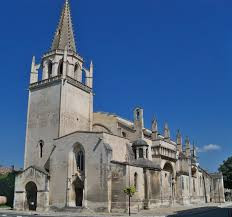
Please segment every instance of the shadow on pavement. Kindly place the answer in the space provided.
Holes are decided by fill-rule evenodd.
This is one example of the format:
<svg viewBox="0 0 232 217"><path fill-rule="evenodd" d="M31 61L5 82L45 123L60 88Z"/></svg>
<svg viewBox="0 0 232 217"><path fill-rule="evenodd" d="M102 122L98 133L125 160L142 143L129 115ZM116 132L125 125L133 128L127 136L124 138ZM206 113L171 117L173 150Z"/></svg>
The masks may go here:
<svg viewBox="0 0 232 217"><path fill-rule="evenodd" d="M200 216L211 217L232 217L232 208L221 208L214 206L216 207L211 206L213 207L202 207L185 210L181 211L177 211L176 214L168 215L168 217L179 217L177 216L184 217Z"/></svg>

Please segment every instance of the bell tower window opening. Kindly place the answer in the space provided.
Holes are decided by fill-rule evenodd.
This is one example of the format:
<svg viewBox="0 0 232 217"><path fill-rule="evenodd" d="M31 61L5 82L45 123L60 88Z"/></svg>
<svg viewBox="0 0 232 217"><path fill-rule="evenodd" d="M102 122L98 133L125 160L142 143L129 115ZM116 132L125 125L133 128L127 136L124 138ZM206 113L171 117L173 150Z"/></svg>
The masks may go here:
<svg viewBox="0 0 232 217"><path fill-rule="evenodd" d="M48 64L48 78L51 78L52 77L52 73L53 65L51 61L49 61Z"/></svg>
<svg viewBox="0 0 232 217"><path fill-rule="evenodd" d="M80 171L84 171L84 155L82 151L80 151L77 153L76 160L77 166Z"/></svg>
<svg viewBox="0 0 232 217"><path fill-rule="evenodd" d="M43 158L43 151L44 143L41 139L39 142L40 154L40 158Z"/></svg>
<svg viewBox="0 0 232 217"><path fill-rule="evenodd" d="M78 77L79 65L77 63L74 67L74 79L76 79L77 81Z"/></svg>
<svg viewBox="0 0 232 217"><path fill-rule="evenodd" d="M61 60L59 64L58 71L58 75L63 75L63 60Z"/></svg>
<svg viewBox="0 0 232 217"><path fill-rule="evenodd" d="M87 79L86 76L86 72L84 70L82 73L82 82L85 86L86 84Z"/></svg>

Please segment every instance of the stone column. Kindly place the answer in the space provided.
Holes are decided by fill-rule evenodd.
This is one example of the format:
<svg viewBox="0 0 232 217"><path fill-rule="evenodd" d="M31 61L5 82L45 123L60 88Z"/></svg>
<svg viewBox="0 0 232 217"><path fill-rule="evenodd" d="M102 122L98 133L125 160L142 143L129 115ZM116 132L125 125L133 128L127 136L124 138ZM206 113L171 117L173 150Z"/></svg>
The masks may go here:
<svg viewBox="0 0 232 217"><path fill-rule="evenodd" d="M66 44L64 52L63 65L63 73L62 77L65 78L66 78L67 72L67 63L69 62L67 62L68 48Z"/></svg>
<svg viewBox="0 0 232 217"><path fill-rule="evenodd" d="M144 168L144 184L145 196L144 205L144 209L149 209L150 207L150 197L151 193L150 182L150 173L148 169Z"/></svg>
<svg viewBox="0 0 232 217"><path fill-rule="evenodd" d="M190 201L191 203L192 193L193 189L192 188L192 174L191 165L191 161L192 160L188 159L189 174L189 195Z"/></svg>

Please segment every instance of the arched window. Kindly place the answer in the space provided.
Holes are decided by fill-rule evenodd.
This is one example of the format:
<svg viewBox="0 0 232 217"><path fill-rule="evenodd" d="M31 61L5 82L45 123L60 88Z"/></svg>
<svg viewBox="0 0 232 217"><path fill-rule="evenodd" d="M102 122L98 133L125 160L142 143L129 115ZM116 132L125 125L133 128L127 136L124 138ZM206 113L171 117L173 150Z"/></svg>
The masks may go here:
<svg viewBox="0 0 232 217"><path fill-rule="evenodd" d="M138 108L136 111L136 119L139 120L140 118L140 110Z"/></svg>
<svg viewBox="0 0 232 217"><path fill-rule="evenodd" d="M137 190L138 184L137 186L138 183L138 179L137 181L138 177L138 174L136 172L134 175L134 186L137 192Z"/></svg>
<svg viewBox="0 0 232 217"><path fill-rule="evenodd" d="M78 80L78 76L79 66L77 63L74 67L74 79Z"/></svg>
<svg viewBox="0 0 232 217"><path fill-rule="evenodd" d="M58 71L58 75L63 75L63 59L62 59L59 64Z"/></svg>
<svg viewBox="0 0 232 217"><path fill-rule="evenodd" d="M143 149L141 148L139 148L139 158L143 158Z"/></svg>
<svg viewBox="0 0 232 217"><path fill-rule="evenodd" d="M43 156L43 151L44 143L41 139L39 142L40 156L41 159Z"/></svg>
<svg viewBox="0 0 232 217"><path fill-rule="evenodd" d="M146 149L146 158L148 158L148 149Z"/></svg>
<svg viewBox="0 0 232 217"><path fill-rule="evenodd" d="M84 155L82 151L79 151L77 154L76 158L76 162L77 166L80 171L84 171Z"/></svg>
<svg viewBox="0 0 232 217"><path fill-rule="evenodd" d="M137 154L136 149L133 150L135 158L136 160L137 158Z"/></svg>
<svg viewBox="0 0 232 217"><path fill-rule="evenodd" d="M125 139L127 136L128 135L124 132L122 132L122 135Z"/></svg>
<svg viewBox="0 0 232 217"><path fill-rule="evenodd" d="M85 86L87 81L86 76L86 72L84 70L82 73L82 82Z"/></svg>
<svg viewBox="0 0 232 217"><path fill-rule="evenodd" d="M48 78L51 78L52 77L52 73L53 65L51 61L49 61L48 64Z"/></svg>

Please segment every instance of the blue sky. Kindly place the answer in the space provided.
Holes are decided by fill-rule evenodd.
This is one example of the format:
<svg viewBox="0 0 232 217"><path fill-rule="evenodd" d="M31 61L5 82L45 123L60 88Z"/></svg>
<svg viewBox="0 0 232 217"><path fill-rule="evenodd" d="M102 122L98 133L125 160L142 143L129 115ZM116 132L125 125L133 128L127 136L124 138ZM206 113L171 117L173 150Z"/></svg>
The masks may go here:
<svg viewBox="0 0 232 217"><path fill-rule="evenodd" d="M152 116L156 116L159 122L159 129L162 133L165 120L169 123L173 139L178 128L184 135L195 141L200 149L199 159L203 167L212 171L217 169L219 164L225 159L231 155L232 126L232 85L232 1L226 0L102 0L71 0L72 14L78 51L85 59L87 65L93 60L95 68L94 90L96 94L94 105L95 111L108 111L119 115L128 119L132 119L132 109L138 105L144 108L145 121L146 127L150 127ZM0 90L1 104L0 108L1 120L0 164L22 166L24 147L29 74L32 55L39 61L44 52L48 52L55 31L63 4L63 0L9 0L1 2L0 22L1 26L0 43L1 81Z"/></svg>

